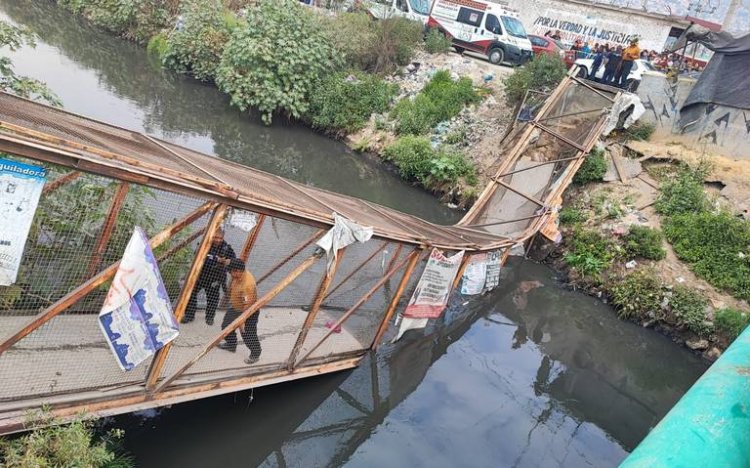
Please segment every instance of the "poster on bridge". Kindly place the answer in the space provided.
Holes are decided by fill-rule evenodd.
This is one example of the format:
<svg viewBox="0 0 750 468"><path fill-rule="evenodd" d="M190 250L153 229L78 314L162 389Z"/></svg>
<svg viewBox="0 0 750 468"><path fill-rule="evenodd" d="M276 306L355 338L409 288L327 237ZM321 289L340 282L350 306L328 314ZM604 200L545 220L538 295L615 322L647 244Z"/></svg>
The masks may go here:
<svg viewBox="0 0 750 468"><path fill-rule="evenodd" d="M34 166L0 158L0 218L2 222L0 226L0 286L13 285L16 281L26 242L46 179L46 168Z"/></svg>
<svg viewBox="0 0 750 468"><path fill-rule="evenodd" d="M125 371L131 370L178 336L179 332L168 295L159 270L158 265L146 236L141 228L136 227L126 248L99 315L99 324L115 357L120 368Z"/></svg>

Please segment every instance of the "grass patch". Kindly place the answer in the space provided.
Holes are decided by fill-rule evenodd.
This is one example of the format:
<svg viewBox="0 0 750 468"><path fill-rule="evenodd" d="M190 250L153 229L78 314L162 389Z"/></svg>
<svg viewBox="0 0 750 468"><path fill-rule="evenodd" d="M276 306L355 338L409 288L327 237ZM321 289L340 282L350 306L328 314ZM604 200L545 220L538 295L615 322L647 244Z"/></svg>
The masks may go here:
<svg viewBox="0 0 750 468"><path fill-rule="evenodd" d="M652 260L660 260L666 257L666 251L662 246L664 236L661 231L644 226L633 225L623 239L625 244L625 250L629 255Z"/></svg>
<svg viewBox="0 0 750 468"><path fill-rule="evenodd" d="M448 120L457 115L466 105L477 102L479 98L470 79L464 76L457 81L452 80L448 71L442 70L436 73L414 100L404 99L395 106L393 116L397 121L396 131L400 134L418 135L427 133L440 122Z"/></svg>
<svg viewBox="0 0 750 468"><path fill-rule="evenodd" d="M619 253L619 247L613 241L605 237L597 231L583 228L574 229L570 242L570 248L564 257L567 264L578 272L584 277L588 276L598 280L602 271L610 266Z"/></svg>
<svg viewBox="0 0 750 468"><path fill-rule="evenodd" d="M463 177L469 185L473 185L477 182L475 167L459 152L434 149L427 137L405 136L400 138L385 148L383 154L385 159L393 162L399 169L400 175L409 180L414 180L427 188L435 188L444 184L455 184Z"/></svg>
<svg viewBox="0 0 750 468"><path fill-rule="evenodd" d="M655 125L651 123L638 121L626 129L623 130L623 134L626 138L628 140L645 141L649 140L655 131Z"/></svg>
<svg viewBox="0 0 750 468"><path fill-rule="evenodd" d="M647 270L638 270L623 277L612 286L610 291L612 300L617 309L618 316L623 319L642 318L652 314L656 317L661 315L661 304L663 297L663 286L660 279L652 272Z"/></svg>
<svg viewBox="0 0 750 468"><path fill-rule="evenodd" d="M706 173L701 169L694 169L686 168L678 172L675 177L663 183L661 187L661 192L655 206L658 213L668 216L685 213L698 213L706 210L709 206L708 199L703 189L703 181Z"/></svg>
<svg viewBox="0 0 750 468"><path fill-rule="evenodd" d="M450 52L451 48L451 41L442 33L436 28L430 28L425 37L425 50L431 54L444 54Z"/></svg>
<svg viewBox="0 0 750 468"><path fill-rule="evenodd" d="M738 337L750 323L750 314L733 308L725 308L718 310L715 314L715 329L720 333L726 336L731 342Z"/></svg>
<svg viewBox="0 0 750 468"><path fill-rule="evenodd" d="M604 150L595 147L586 157L583 163L572 179L575 184L583 185L592 182L601 182L607 170L607 164L604 155Z"/></svg>
<svg viewBox="0 0 750 468"><path fill-rule="evenodd" d="M586 221L588 217L585 211L579 208L571 207L565 207L560 210L559 215L559 220L562 225L574 225L582 223Z"/></svg>
<svg viewBox="0 0 750 468"><path fill-rule="evenodd" d="M707 300L698 292L686 286L675 286L672 297L670 300L670 307L671 311L676 318L690 330L700 336L706 337L711 333L712 329L711 323L707 321L705 312L708 304Z"/></svg>
<svg viewBox="0 0 750 468"><path fill-rule="evenodd" d="M338 72L322 78L315 87L315 92L311 94L308 117L314 127L332 133L350 133L362 129L373 113L381 113L386 111L397 91L397 85L391 85L379 77L359 72Z"/></svg>

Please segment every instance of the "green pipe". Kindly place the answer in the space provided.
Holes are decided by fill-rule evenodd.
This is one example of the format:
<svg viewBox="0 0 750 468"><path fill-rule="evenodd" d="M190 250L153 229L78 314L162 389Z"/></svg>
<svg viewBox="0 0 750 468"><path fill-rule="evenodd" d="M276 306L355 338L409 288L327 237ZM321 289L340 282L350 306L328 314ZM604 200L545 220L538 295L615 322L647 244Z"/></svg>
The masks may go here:
<svg viewBox="0 0 750 468"><path fill-rule="evenodd" d="M635 467L750 467L750 328L749 326L690 389L620 466L628 468Z"/></svg>

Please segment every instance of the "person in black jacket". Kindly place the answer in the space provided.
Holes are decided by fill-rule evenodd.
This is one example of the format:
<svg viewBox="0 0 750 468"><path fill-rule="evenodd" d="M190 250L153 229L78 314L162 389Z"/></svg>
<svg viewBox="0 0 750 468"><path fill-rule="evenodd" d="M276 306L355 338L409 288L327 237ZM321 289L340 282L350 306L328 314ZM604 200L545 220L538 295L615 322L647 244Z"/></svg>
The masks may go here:
<svg viewBox="0 0 750 468"><path fill-rule="evenodd" d="M226 290L226 281L227 267L232 259L236 258L234 250L224 239L224 231L219 228L212 238L211 245L205 260L195 287L189 300L182 323L194 321L198 294L201 290L205 291L206 299L205 320L207 325L213 325L216 310L219 303L221 289Z"/></svg>

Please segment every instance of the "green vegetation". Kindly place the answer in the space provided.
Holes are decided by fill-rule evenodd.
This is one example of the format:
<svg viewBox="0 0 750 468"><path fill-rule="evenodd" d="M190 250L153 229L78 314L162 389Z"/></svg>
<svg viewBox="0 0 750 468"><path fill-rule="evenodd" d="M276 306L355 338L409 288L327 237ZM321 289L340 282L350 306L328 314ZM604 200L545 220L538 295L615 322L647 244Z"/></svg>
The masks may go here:
<svg viewBox="0 0 750 468"><path fill-rule="evenodd" d="M425 37L425 47L426 51L432 54L444 54L450 52L451 48L451 41L442 33L436 28L430 28Z"/></svg>
<svg viewBox="0 0 750 468"><path fill-rule="evenodd" d="M404 178L417 181L428 189L445 184L455 184L460 178L464 178L469 185L474 185L476 181L476 173L474 167L461 153L442 150L434 150L428 138L413 136L403 136L385 148L384 153L384 158L392 162L398 167L401 174Z"/></svg>
<svg viewBox="0 0 750 468"><path fill-rule="evenodd" d="M374 20L367 12L355 12L353 13L342 13L331 19L324 26L326 33L336 49L343 55L348 65L361 70L378 74L385 74L394 72L398 67L409 63L416 49L422 41L423 29L421 23L398 17L394 17L383 20Z"/></svg>
<svg viewBox="0 0 750 468"><path fill-rule="evenodd" d="M644 141L649 140L652 135L655 131L655 127L652 123L646 122L638 121L626 129L623 130L623 135L629 140Z"/></svg>
<svg viewBox="0 0 750 468"><path fill-rule="evenodd" d="M0 90L8 92L29 99L43 101L56 106L60 106L61 102L55 94L43 83L37 80L16 74L10 58L4 55L0 57ZM31 47L36 47L35 35L27 29L19 28L0 20L0 48L6 47L11 51L15 51L25 45Z"/></svg>
<svg viewBox="0 0 750 468"><path fill-rule="evenodd" d="M310 107L307 115L314 127L333 133L347 133L356 131L362 128L373 113L381 113L386 111L397 91L397 85L392 85L374 75L353 71L355 72L340 72L328 75L320 80L315 87L315 91L310 98Z"/></svg>
<svg viewBox="0 0 750 468"><path fill-rule="evenodd" d="M610 266L614 259L618 256L620 249L614 242L607 238L597 231L583 228L575 228L570 241L569 250L565 255L565 260L569 266L577 271L583 276L589 276L598 281L600 275L603 270Z"/></svg>
<svg viewBox="0 0 750 468"><path fill-rule="evenodd" d="M661 304L663 297L662 284L658 277L650 270L639 270L631 273L618 280L610 289L613 304L617 307L619 317L626 319L638 319L648 317L650 313L655 318L661 317Z"/></svg>
<svg viewBox="0 0 750 468"><path fill-rule="evenodd" d="M660 260L666 257L666 250L662 247L663 239L663 235L659 230L643 226L633 225L623 239L625 243L625 250L630 255L652 260Z"/></svg>
<svg viewBox="0 0 750 468"><path fill-rule="evenodd" d="M590 182L601 182L607 170L607 164L604 155L604 150L599 148L594 148L586 157L583 163L573 178L573 182L580 185L583 185Z"/></svg>
<svg viewBox="0 0 750 468"><path fill-rule="evenodd" d="M168 36L166 49L163 55L163 63L168 67L182 73L191 73L197 80L208 81L214 80L223 50L231 32L225 19L224 8L221 0L183 0L181 8L182 26L173 30Z"/></svg>
<svg viewBox="0 0 750 468"><path fill-rule="evenodd" d="M750 323L750 314L731 308L719 309L715 314L715 319L714 323L717 331L723 334L731 341L738 337Z"/></svg>
<svg viewBox="0 0 750 468"><path fill-rule="evenodd" d="M421 92L412 100L405 99L399 102L395 107L392 114L397 120L397 133L402 134L420 135L429 132L434 126L443 121L449 120L459 114L466 105L477 102L479 98L470 79L465 77L461 78L457 81L452 80L448 71L442 70L436 73Z"/></svg>
<svg viewBox="0 0 750 468"><path fill-rule="evenodd" d="M516 70L504 80L506 95L508 101L512 104L520 103L524 98L527 91L531 90L548 91L556 87L565 76L567 72L567 67L561 58L557 56L543 54Z"/></svg>
<svg viewBox="0 0 750 468"><path fill-rule="evenodd" d="M163 61L169 47L168 38L164 33L159 33L150 39L147 44L147 52L157 58L161 61Z"/></svg>
<svg viewBox="0 0 750 468"><path fill-rule="evenodd" d="M467 129L465 125L461 125L445 135L443 138L443 142L450 145L461 145L465 143L468 135Z"/></svg>
<svg viewBox="0 0 750 468"><path fill-rule="evenodd" d="M51 467L112 468L126 468L136 466L132 458L121 453L119 449L123 431L114 429L102 436L95 436L92 422L79 419L69 424L41 427L43 424L59 424L59 422L47 417L37 419L32 427L37 426L33 431L16 438L0 439L0 466L11 468Z"/></svg>
<svg viewBox="0 0 750 468"><path fill-rule="evenodd" d="M707 321L705 312L708 304L706 299L698 292L686 286L676 286L669 302L671 311L676 319L690 330L700 336L707 337L712 330L711 323Z"/></svg>
<svg viewBox="0 0 750 468"><path fill-rule="evenodd" d="M693 170L686 168L678 173L676 177L663 183L661 187L661 192L656 204L656 209L660 214L668 216L685 213L698 213L706 210L709 204L705 193L703 189L704 172L700 170Z"/></svg>
<svg viewBox="0 0 750 468"><path fill-rule="evenodd" d="M96 25L122 36L142 43L146 42L160 30L166 27L173 12L167 7L179 3L175 1L152 0L57 0L57 3L75 13L83 16Z"/></svg>
<svg viewBox="0 0 750 468"><path fill-rule="evenodd" d="M560 224L565 225L572 225L579 224L584 222L588 219L586 212L578 208L572 207L565 207L559 211L559 218Z"/></svg>
<svg viewBox="0 0 750 468"><path fill-rule="evenodd" d="M300 119L308 110L310 97L318 81L340 65L339 56L328 36L321 27L317 18L309 14L297 0L260 0L257 6L248 10L247 23L233 32L224 50L216 75L218 87L231 96L231 102L242 110L253 108L259 111L264 122L270 124L274 114L281 113Z"/></svg>

